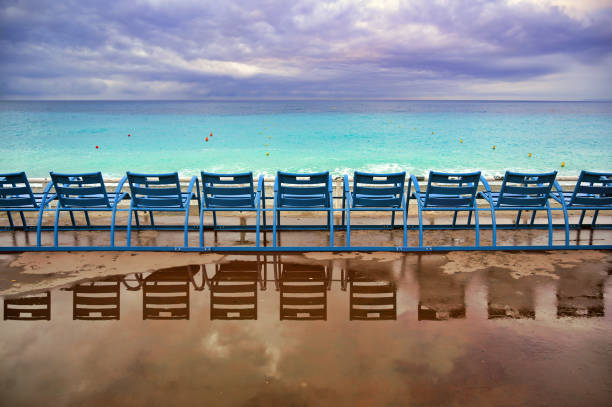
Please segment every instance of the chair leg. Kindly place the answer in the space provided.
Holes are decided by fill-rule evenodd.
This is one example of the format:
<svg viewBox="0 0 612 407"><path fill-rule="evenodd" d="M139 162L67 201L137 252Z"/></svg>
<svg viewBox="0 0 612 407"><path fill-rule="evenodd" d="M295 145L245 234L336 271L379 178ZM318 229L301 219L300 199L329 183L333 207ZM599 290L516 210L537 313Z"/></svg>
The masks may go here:
<svg viewBox="0 0 612 407"><path fill-rule="evenodd" d="M534 225L534 223L537 211L533 209L531 218L530 223L530 225Z"/></svg>
<svg viewBox="0 0 612 407"><path fill-rule="evenodd" d="M184 230L184 247L188 247L188 231L189 211L189 205L186 205L185 215ZM152 220L152 216L151 214L151 218Z"/></svg>
<svg viewBox="0 0 612 407"><path fill-rule="evenodd" d="M261 213L260 208L257 208L256 211L256 232L255 230L256 236L256 247L260 247L260 215ZM258 266L259 264L259 255L258 257Z"/></svg>
<svg viewBox="0 0 612 407"><path fill-rule="evenodd" d="M71 223L73 227L77 225L76 224L74 216L73 211L69 211L70 219L71 219Z"/></svg>
<svg viewBox="0 0 612 407"><path fill-rule="evenodd" d="M277 245L277 222L279 218L280 220L280 215L276 209L277 208L274 208L273 217L273 247L276 247Z"/></svg>
<svg viewBox="0 0 612 407"><path fill-rule="evenodd" d="M346 226L346 237L347 241L346 245L350 247L351 244L350 239L351 227L350 208L346 210L346 217L347 221Z"/></svg>
<svg viewBox="0 0 612 407"><path fill-rule="evenodd" d="M468 213L468 217L467 224L468 226L471 225L472 214L472 210L471 209Z"/></svg>
<svg viewBox="0 0 612 407"><path fill-rule="evenodd" d="M24 213L23 211L20 211L20 216L24 230L27 226L27 223L25 218Z"/></svg>
<svg viewBox="0 0 612 407"><path fill-rule="evenodd" d="M518 210L517 218L516 219L515 226L519 227L520 219L522 214L522 210Z"/></svg>
<svg viewBox="0 0 612 407"><path fill-rule="evenodd" d="M599 211L600 210L595 210L592 221L591 226L595 226L596 224L597 219Z"/></svg>
<svg viewBox="0 0 612 407"><path fill-rule="evenodd" d="M212 212L213 218L213 229L216 230L217 230L217 226L216 211L214 211Z"/></svg>
<svg viewBox="0 0 612 407"><path fill-rule="evenodd" d="M55 219L54 226L54 247L58 247L58 226L60 211L60 206L59 203L56 209ZM72 214L71 210L70 213L71 214Z"/></svg>
<svg viewBox="0 0 612 407"><path fill-rule="evenodd" d="M9 211L5 212L7 213L8 221L9 219L9 224L11 229L14 229L14 224L11 213Z"/></svg>
<svg viewBox="0 0 612 407"><path fill-rule="evenodd" d="M329 224L330 236L330 246L333 247L334 245L334 226L333 211L333 207L329 209L329 215L328 220Z"/></svg>
<svg viewBox="0 0 612 407"><path fill-rule="evenodd" d="M403 247L406 248L407 248L407 209L408 208L404 209L402 214L403 220Z"/></svg>
<svg viewBox="0 0 612 407"><path fill-rule="evenodd" d="M547 207L548 223L549 233L548 246L552 246L553 240L553 236L552 219L552 215L550 207Z"/></svg>
<svg viewBox="0 0 612 407"><path fill-rule="evenodd" d="M90 227L91 225L90 219L88 213L88 211L84 211L84 213L86 221L87 226Z"/></svg>
<svg viewBox="0 0 612 407"><path fill-rule="evenodd" d="M115 233L116 213L116 208L117 210L116 204L114 208L113 208L111 220L111 237L110 246L113 247L115 246Z"/></svg>
<svg viewBox="0 0 612 407"><path fill-rule="evenodd" d="M564 206L563 209L564 218L565 226L565 242L566 246L569 246L569 223L567 210Z"/></svg>
<svg viewBox="0 0 612 407"><path fill-rule="evenodd" d="M480 245L480 235L479 216L478 208L479 207L475 206L474 213L475 224L476 234L476 246L479 247Z"/></svg>
<svg viewBox="0 0 612 407"><path fill-rule="evenodd" d="M41 230L43 214L44 210L44 205L43 207L42 203L39 212L37 226L37 247L41 247Z"/></svg>
<svg viewBox="0 0 612 407"><path fill-rule="evenodd" d="M154 218L153 213L153 211L149 211L150 222L152 227L154 228L155 226Z"/></svg>
<svg viewBox="0 0 612 407"><path fill-rule="evenodd" d="M393 229L395 225L395 211L392 211L391 218L391 228Z"/></svg>
<svg viewBox="0 0 612 407"><path fill-rule="evenodd" d="M345 194L343 194L342 201L342 210L343 208L341 219L341 225L344 226L345 226L345 216L346 202L346 198Z"/></svg>
<svg viewBox="0 0 612 407"><path fill-rule="evenodd" d="M205 210L204 212L205 207L204 209L203 205L200 211L199 236L199 241L200 247L204 247L204 230L203 226L204 222L204 216Z"/></svg>
<svg viewBox="0 0 612 407"><path fill-rule="evenodd" d="M137 211L133 210L132 206L130 206L128 217L127 230L127 239L126 246L129 247L131 246L131 235L132 217L133 211L136 215L136 220L137 218ZM138 222L137 225L138 227Z"/></svg>
<svg viewBox="0 0 612 407"><path fill-rule="evenodd" d="M458 212L456 211L454 211L453 219L452 224L453 228L456 224L456 223Z"/></svg>
<svg viewBox="0 0 612 407"><path fill-rule="evenodd" d="M491 204L490 210L491 214L492 230L492 246L496 246L496 216L495 211L492 205Z"/></svg>
<svg viewBox="0 0 612 407"><path fill-rule="evenodd" d="M419 231L419 247L423 247L423 226L422 211L420 207L420 205L418 209Z"/></svg>
<svg viewBox="0 0 612 407"><path fill-rule="evenodd" d="M581 215L579 221L579 226L583 226L582 225L586 212L586 210L582 210Z"/></svg>

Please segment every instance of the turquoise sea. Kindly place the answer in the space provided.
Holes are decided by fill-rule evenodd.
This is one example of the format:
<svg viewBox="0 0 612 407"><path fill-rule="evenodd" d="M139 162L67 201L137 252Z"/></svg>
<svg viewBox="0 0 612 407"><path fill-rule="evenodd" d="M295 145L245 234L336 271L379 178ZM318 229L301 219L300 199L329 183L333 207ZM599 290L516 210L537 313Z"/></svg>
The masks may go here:
<svg viewBox="0 0 612 407"><path fill-rule="evenodd" d="M481 170L487 175L500 175L507 169L526 171L559 170L560 175L577 175L581 169L612 171L612 102L374 101L250 101L246 102L178 101L35 101L24 102L3 101L0 106L0 172L25 170L31 177L47 176L50 170L60 172L101 171L107 176L122 176L125 171L158 172L178 171L183 175L198 174L200 170L232 172L252 170L256 174L273 175L277 170L298 171L329 170L335 174L350 173L354 170L377 171L403 171L420 175L431 170Z"/></svg>

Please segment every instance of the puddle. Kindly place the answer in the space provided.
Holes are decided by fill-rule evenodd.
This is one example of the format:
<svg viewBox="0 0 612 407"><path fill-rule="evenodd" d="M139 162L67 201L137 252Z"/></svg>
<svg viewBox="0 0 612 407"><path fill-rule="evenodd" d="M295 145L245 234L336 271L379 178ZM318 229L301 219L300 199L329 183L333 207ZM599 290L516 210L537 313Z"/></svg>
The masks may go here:
<svg viewBox="0 0 612 407"><path fill-rule="evenodd" d="M612 285L609 253L601 252L578 259L556 253L503 254L498 262L457 255L395 255L382 258L366 255L331 254L189 257L171 254L123 258L68 258L68 254L2 258L3 319L0 323L0 397L3 405L124 405L307 406L556 405L609 405L612 385Z"/></svg>

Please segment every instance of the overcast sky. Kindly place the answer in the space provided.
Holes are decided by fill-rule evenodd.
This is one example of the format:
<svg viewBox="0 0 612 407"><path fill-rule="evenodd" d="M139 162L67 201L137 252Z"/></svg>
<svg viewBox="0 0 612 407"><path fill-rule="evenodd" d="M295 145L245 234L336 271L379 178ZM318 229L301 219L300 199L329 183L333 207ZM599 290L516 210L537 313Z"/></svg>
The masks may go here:
<svg viewBox="0 0 612 407"><path fill-rule="evenodd" d="M555 99L559 100L612 99L612 0L417 0L403 1L219 0L211 1L147 0L113 1L57 0L0 0L0 99L262 99Z"/></svg>

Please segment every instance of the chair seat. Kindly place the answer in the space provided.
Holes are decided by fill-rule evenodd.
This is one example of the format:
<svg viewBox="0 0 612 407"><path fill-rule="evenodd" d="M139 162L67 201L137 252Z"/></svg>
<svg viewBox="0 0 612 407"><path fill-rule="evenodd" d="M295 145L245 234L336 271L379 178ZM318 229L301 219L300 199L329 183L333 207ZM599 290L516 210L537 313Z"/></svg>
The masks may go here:
<svg viewBox="0 0 612 407"><path fill-rule="evenodd" d="M326 199L324 195L319 194L309 195L303 195L283 194L279 198L278 208L329 208L330 206ZM291 203L283 203L284 199ZM326 203L315 203L322 201Z"/></svg>
<svg viewBox="0 0 612 407"><path fill-rule="evenodd" d="M169 199L175 199L177 195L156 195L154 196L144 195L139 198L143 199L152 200L149 202L154 202L155 200L166 201ZM144 205L136 206L135 204L134 209L137 210L150 210L151 208L155 208L158 206L152 205ZM181 203L184 207L186 205L189 198L190 194L186 193L181 193ZM180 205L161 205L158 207L178 208ZM192 200L197 200L197 196L193 194Z"/></svg>
<svg viewBox="0 0 612 407"><path fill-rule="evenodd" d="M523 205L518 205L504 204L500 205L499 208L513 208L519 206L526 206L536 208L541 208L545 209L547 205L543 204L531 204L527 203ZM526 195L505 193L503 198L522 199L520 198L528 199L532 199L532 197ZM493 206L498 207L499 200L500 194L499 192L491 192L490 194L492 201ZM479 192L478 196L486 197L485 193Z"/></svg>
<svg viewBox="0 0 612 407"><path fill-rule="evenodd" d="M80 208L84 208L101 209L106 208L111 209L114 205L116 200L119 202L124 199L129 199L129 193L121 193L118 197L114 194L108 194L108 199L110 207L104 204L84 205L76 205L62 206L62 209ZM88 195L83 199L95 199L102 198L105 196L102 194L91 194L93 195Z"/></svg>
<svg viewBox="0 0 612 407"><path fill-rule="evenodd" d="M420 196L420 201L421 205L425 208L431 207L436 208L444 207L453 208L457 207L458 208L469 208L473 206L472 204L463 204L457 205L456 203L442 204L432 205L431 203L425 206L426 199L426 195L421 193ZM429 198L445 199L454 200L466 198L460 195L435 194L430 193ZM414 192L411 197L417 200L419 199Z"/></svg>
<svg viewBox="0 0 612 407"><path fill-rule="evenodd" d="M397 208L401 207L401 200L395 195L374 195L358 194L352 193L353 205L354 208Z"/></svg>
<svg viewBox="0 0 612 407"><path fill-rule="evenodd" d="M22 205L9 206L5 206L1 207L1 210L13 209L38 209L42 202L44 194L40 193L33 193L34 199L36 203L36 207L30 204ZM57 198L56 194L47 194L47 203ZM29 200L30 196L28 195L19 195L14 197L14 199L19 199L28 198ZM9 202L12 198L6 200Z"/></svg>
<svg viewBox="0 0 612 407"><path fill-rule="evenodd" d="M604 209L612 209L612 204L597 203L593 204L586 204L576 203L570 204L573 196L573 192L563 192L563 198L568 208L594 207L598 207ZM611 197L601 198L596 195L587 194L579 193L575 195L578 198L586 198L605 199L609 200Z"/></svg>
<svg viewBox="0 0 612 407"><path fill-rule="evenodd" d="M207 208L255 208L255 204L254 199L251 194L245 194L243 195L213 195L208 198L208 203Z"/></svg>

